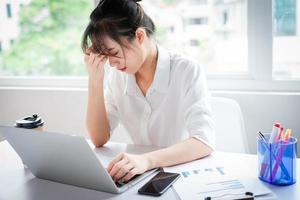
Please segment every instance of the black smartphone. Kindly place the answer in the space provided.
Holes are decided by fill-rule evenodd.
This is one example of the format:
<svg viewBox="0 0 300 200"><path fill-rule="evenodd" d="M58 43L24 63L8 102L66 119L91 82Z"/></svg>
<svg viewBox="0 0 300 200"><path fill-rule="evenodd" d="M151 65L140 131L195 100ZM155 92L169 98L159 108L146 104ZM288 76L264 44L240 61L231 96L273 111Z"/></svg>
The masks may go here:
<svg viewBox="0 0 300 200"><path fill-rule="evenodd" d="M138 193L141 194L155 196L159 196L163 194L180 176L181 175L177 173L163 172L162 171L157 174L144 185L138 190Z"/></svg>

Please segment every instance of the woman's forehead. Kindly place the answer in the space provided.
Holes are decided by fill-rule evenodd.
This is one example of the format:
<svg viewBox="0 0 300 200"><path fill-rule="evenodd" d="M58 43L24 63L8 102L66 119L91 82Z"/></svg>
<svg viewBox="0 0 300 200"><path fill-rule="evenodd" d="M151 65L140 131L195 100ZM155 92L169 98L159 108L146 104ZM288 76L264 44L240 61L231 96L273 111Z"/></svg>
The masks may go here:
<svg viewBox="0 0 300 200"><path fill-rule="evenodd" d="M103 45L108 49L120 49L121 47L119 43L113 40L107 36L106 35L103 39Z"/></svg>

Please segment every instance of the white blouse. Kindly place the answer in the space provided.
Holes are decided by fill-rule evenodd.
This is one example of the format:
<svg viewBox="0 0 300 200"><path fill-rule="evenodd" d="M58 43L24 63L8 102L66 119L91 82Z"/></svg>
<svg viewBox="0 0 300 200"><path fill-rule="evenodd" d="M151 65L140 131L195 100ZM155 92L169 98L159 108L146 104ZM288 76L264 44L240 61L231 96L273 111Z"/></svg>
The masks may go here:
<svg viewBox="0 0 300 200"><path fill-rule="evenodd" d="M194 61L168 51L158 45L158 59L154 79L145 96L142 93L136 83L135 76L119 71L114 68L108 70L105 92L105 104L110 126L111 132L117 127L119 123L127 130L131 138L135 144L152 145L164 147L172 145L188 138L193 137L214 148L214 122L212 117L209 99L210 95L207 88L204 70Z"/></svg>

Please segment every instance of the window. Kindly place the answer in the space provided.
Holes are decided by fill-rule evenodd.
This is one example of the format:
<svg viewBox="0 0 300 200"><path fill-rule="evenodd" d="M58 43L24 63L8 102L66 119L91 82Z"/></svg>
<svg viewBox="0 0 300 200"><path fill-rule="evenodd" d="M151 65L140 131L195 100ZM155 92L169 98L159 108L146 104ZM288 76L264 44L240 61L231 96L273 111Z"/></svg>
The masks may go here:
<svg viewBox="0 0 300 200"><path fill-rule="evenodd" d="M300 51L300 3L296 0L155 0L155 1L140 1L146 11L154 21L157 27L156 36L158 43L167 48L195 58L205 69L208 75L210 89L220 90L293 91L300 92L300 60L298 55ZM0 31L0 39L2 43L2 51L0 55L0 86L7 85L20 86L18 85L56 87L62 86L69 87L86 87L86 70L84 65L80 48L81 35L87 23L88 17L94 5L94 0L79 0L75 2L68 0L63 1L49 0L42 3L38 0L18 0L24 6L16 6L20 11L13 9L13 20L0 21L0 27L9 27L4 23L9 22L10 32L17 34L7 36ZM14 39L14 44L10 46L10 39ZM4 8L6 3L0 4ZM13 76L12 80L6 76ZM46 78L42 76L51 76Z"/></svg>
<svg viewBox="0 0 300 200"><path fill-rule="evenodd" d="M206 68L207 73L211 75L246 74L248 71L247 61L248 57L247 22L247 0L211 0L203 1L199 0L179 1L181 0L173 1L171 5L166 3L162 4L163 0L158 1L142 1L145 10L152 18L157 26L158 30L156 37L161 44L169 49L175 50L193 57L198 60L200 64ZM168 31L170 26L174 26L174 31Z"/></svg>
<svg viewBox="0 0 300 200"><path fill-rule="evenodd" d="M273 42L273 75L274 79L285 80L300 79L300 58L299 54L300 50L300 15L295 13L299 13L299 2L297 6L296 0L275 0L273 6L273 13L274 17L273 26L274 35Z"/></svg>
<svg viewBox="0 0 300 200"><path fill-rule="evenodd" d="M3 43L7 44L0 55L0 74L7 76L86 76L86 70L80 45L83 32L88 23L89 17L94 5L94 0L78 0L75 2L71 0L58 1L56 0L41 1L37 0L20 0L12 5L16 5L16 17L9 21L0 19L0 27L5 26L9 35L0 31L0 37ZM6 4L7 16L12 17L11 4Z"/></svg>
<svg viewBox="0 0 300 200"><path fill-rule="evenodd" d="M12 15L11 4L6 4L6 8L7 18L12 18Z"/></svg>

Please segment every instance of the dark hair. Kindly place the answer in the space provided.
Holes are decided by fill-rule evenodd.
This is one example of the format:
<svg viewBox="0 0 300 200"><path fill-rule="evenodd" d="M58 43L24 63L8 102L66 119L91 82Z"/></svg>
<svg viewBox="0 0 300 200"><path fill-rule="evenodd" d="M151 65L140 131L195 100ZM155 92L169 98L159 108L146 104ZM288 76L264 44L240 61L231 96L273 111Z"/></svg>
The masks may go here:
<svg viewBox="0 0 300 200"><path fill-rule="evenodd" d="M153 22L150 17L146 14L141 6L138 2L142 0L100 0L100 1L96 8L92 12L90 16L90 21L84 32L82 40L82 49L85 54L86 50L91 47L92 52L101 54L106 55L112 55L106 47L104 46L103 39L104 36L108 36L115 41L121 45L125 46L124 41L122 41L123 36L129 41L134 39L137 28L142 27L144 28L148 37L152 36L155 31L155 26Z"/></svg>

